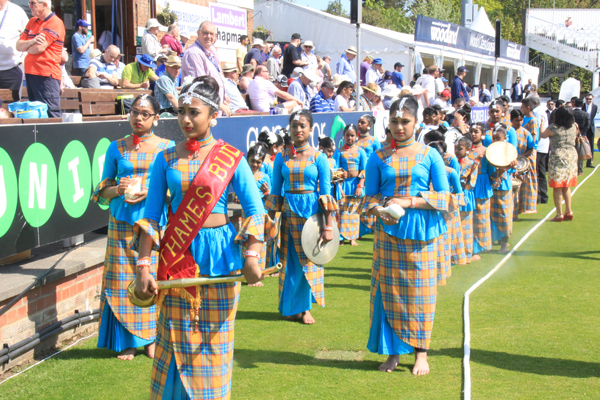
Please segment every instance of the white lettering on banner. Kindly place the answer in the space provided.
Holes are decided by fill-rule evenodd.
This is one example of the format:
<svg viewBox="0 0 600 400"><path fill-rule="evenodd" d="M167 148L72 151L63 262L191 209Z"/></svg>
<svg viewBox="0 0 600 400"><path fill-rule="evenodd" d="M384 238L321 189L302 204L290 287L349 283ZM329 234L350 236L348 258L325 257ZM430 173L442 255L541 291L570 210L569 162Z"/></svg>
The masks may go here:
<svg viewBox="0 0 600 400"><path fill-rule="evenodd" d="M219 49L228 49L235 50L239 45L239 39L241 35L247 35L247 11L243 9L219 3L211 3L209 4L210 12L210 19L217 29L217 39L215 46Z"/></svg>
<svg viewBox="0 0 600 400"><path fill-rule="evenodd" d="M246 143L247 149L249 149L251 145L252 142L254 142L258 141L258 137L260 132L266 131L270 133L278 134L278 131L283 128L279 125L275 125L277 126L272 126L271 128L264 126L260 130L256 127L250 127L247 132L247 136ZM289 125L285 128L289 131Z"/></svg>
<svg viewBox="0 0 600 400"><path fill-rule="evenodd" d="M6 211L7 207L7 198L5 182L3 170L3 166L1 164L0 166L0 217L2 217Z"/></svg>
<svg viewBox="0 0 600 400"><path fill-rule="evenodd" d="M513 43L509 43L507 46L507 57L513 59L520 60L521 56L521 51L522 47L518 45Z"/></svg>
<svg viewBox="0 0 600 400"><path fill-rule="evenodd" d="M473 107L471 111L471 122L475 123L476 122L481 122L485 123L488 119L489 117L489 112L487 107Z"/></svg>
<svg viewBox="0 0 600 400"><path fill-rule="evenodd" d="M488 52L495 52L495 38L492 38L486 35L476 34L471 34L469 38L469 45L473 47L481 49Z"/></svg>
<svg viewBox="0 0 600 400"><path fill-rule="evenodd" d="M75 203L84 196L84 191L80 184L77 167L79 164L79 157L77 157L68 163L68 169L72 172L73 176L75 191L73 198L73 202Z"/></svg>
<svg viewBox="0 0 600 400"><path fill-rule="evenodd" d="M36 163L30 162L29 187L29 194L28 207L33 210L34 206L34 196L37 191L37 200L39 209L46 209L46 198L47 180L47 176L48 164L41 164L41 178L38 174L38 169Z"/></svg>
<svg viewBox="0 0 600 400"><path fill-rule="evenodd" d="M156 0L157 8L157 12L160 12L169 3L169 9L176 14L178 18L177 23L180 28L180 31L186 31L191 34L195 35L199 28L200 24L204 21L210 20L210 12L208 7L199 6L191 3L174 0Z"/></svg>
<svg viewBox="0 0 600 400"><path fill-rule="evenodd" d="M100 181L102 180L104 163L105 161L105 154L102 155L98 157L99 169L99 177L98 177Z"/></svg>
<svg viewBox="0 0 600 400"><path fill-rule="evenodd" d="M246 20L245 16L241 13L235 16L232 10L222 10L218 8L214 7L211 10L211 20L214 24L225 25L242 29L246 29Z"/></svg>
<svg viewBox="0 0 600 400"><path fill-rule="evenodd" d="M451 31L451 24L449 23L445 24L437 22L433 22L431 28L431 40L449 44L457 45L457 43L459 28L457 27L456 31Z"/></svg>

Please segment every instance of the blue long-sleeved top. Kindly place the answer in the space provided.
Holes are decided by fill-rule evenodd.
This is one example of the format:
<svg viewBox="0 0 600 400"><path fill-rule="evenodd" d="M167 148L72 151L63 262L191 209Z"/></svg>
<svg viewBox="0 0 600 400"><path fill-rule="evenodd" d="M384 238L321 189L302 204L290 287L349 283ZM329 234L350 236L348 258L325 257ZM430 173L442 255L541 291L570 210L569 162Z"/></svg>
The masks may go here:
<svg viewBox="0 0 600 400"><path fill-rule="evenodd" d="M464 98L467 103L469 102L469 96L465 85L461 78L457 76L455 76L451 86L451 98L453 103L455 99L460 98Z"/></svg>
<svg viewBox="0 0 600 400"><path fill-rule="evenodd" d="M434 239L447 231L447 227L441 211L447 211L449 199L449 186L444 162L438 152L427 146L422 145L415 156L408 158L398 158L394 156L388 156L387 150L383 148L373 153L367 162L365 182L365 197L363 201L363 213L377 205L383 197L404 196L422 196L434 209L432 210L413 208L405 209L406 213L397 224L391 226L382 224L383 230L388 234L403 239L426 241ZM431 183L433 191L429 188Z"/></svg>
<svg viewBox="0 0 600 400"><path fill-rule="evenodd" d="M492 142L492 134L494 125L489 120L486 124L486 128L485 137L483 138L482 145L488 147ZM516 132L511 125L507 130L507 136L506 141L516 147L517 147L517 137Z"/></svg>
<svg viewBox="0 0 600 400"><path fill-rule="evenodd" d="M364 178L364 173L367 162L367 157L365 151L360 147L355 145L343 152L338 149L334 153L333 158L340 167L346 171L359 171L359 175L355 177L346 179L341 184L343 192L348 196L353 196L355 192L360 179ZM364 196L364 190L363 193L361 197Z"/></svg>
<svg viewBox="0 0 600 400"><path fill-rule="evenodd" d="M368 139L363 141L359 140L356 144L364 150L367 158L368 161L368 159L373 152L381 148L382 146L378 139L374 137L369 135Z"/></svg>

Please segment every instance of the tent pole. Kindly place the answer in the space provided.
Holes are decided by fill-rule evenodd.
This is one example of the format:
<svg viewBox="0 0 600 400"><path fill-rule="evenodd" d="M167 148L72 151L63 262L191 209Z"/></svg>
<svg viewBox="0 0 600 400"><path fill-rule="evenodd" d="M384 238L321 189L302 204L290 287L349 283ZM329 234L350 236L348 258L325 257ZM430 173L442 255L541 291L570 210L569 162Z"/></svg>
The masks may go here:
<svg viewBox="0 0 600 400"><path fill-rule="evenodd" d="M356 61L356 76L357 74L356 83L356 111L362 111L360 104L360 98L362 90L361 91L360 72L361 58L360 35L360 23L356 23L356 30L357 46L356 44L357 51L357 55L355 59Z"/></svg>

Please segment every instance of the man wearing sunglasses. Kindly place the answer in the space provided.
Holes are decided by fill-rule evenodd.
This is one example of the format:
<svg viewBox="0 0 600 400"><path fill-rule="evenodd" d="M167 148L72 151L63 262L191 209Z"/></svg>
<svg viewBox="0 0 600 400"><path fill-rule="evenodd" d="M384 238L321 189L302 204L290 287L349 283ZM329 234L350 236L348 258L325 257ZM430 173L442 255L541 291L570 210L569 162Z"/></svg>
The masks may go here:
<svg viewBox="0 0 600 400"><path fill-rule="evenodd" d="M29 101L40 101L48 104L48 116L53 117L61 117L60 102L60 86L62 74L60 63L65 37L65 28L63 23L51 10L51 0L29 1L29 6L33 16L29 21L16 46L16 50L27 53L24 61L25 65L25 72Z"/></svg>

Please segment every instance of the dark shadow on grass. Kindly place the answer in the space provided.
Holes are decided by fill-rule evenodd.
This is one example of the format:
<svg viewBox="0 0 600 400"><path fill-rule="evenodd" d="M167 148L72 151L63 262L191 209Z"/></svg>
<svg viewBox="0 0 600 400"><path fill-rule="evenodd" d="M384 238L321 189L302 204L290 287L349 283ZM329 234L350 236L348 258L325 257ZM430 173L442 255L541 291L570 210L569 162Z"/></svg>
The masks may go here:
<svg viewBox="0 0 600 400"><path fill-rule="evenodd" d="M286 365L309 366L315 366L344 369L355 370L373 371L377 369L381 362L366 360L361 361L351 360L341 360L319 359L303 354L290 352L240 349L234 349L234 360L239 368L257 368L259 363Z"/></svg>
<svg viewBox="0 0 600 400"><path fill-rule="evenodd" d="M282 319L281 314L277 312L250 311L238 311L236 315L236 320L250 320L273 321L278 321Z"/></svg>
<svg viewBox="0 0 600 400"><path fill-rule="evenodd" d="M517 251L512 255L523 257L523 256L532 257L549 257L568 258L572 258L586 260L596 261L600 261L600 251L593 251L571 252L545 251ZM593 257L590 255L597 255L597 257Z"/></svg>
<svg viewBox="0 0 600 400"><path fill-rule="evenodd" d="M100 359L117 359L118 352L105 349L106 348L79 348L75 347L68 350L58 354L53 358L56 360L66 360L89 359L99 360ZM136 359L142 357L147 358L142 347L139 347L137 351Z"/></svg>
<svg viewBox="0 0 600 400"><path fill-rule="evenodd" d="M325 283L325 288L340 288L351 289L369 291L371 290L370 283L370 279L368 285L343 284L331 284Z"/></svg>
<svg viewBox="0 0 600 400"><path fill-rule="evenodd" d="M574 378L588 378L600 376L600 363L563 359L522 355L476 349L472 349L471 354L471 361L473 362L511 371L548 376L556 376ZM447 348L432 352L432 355L438 354L458 358L463 358L462 349L452 348Z"/></svg>

